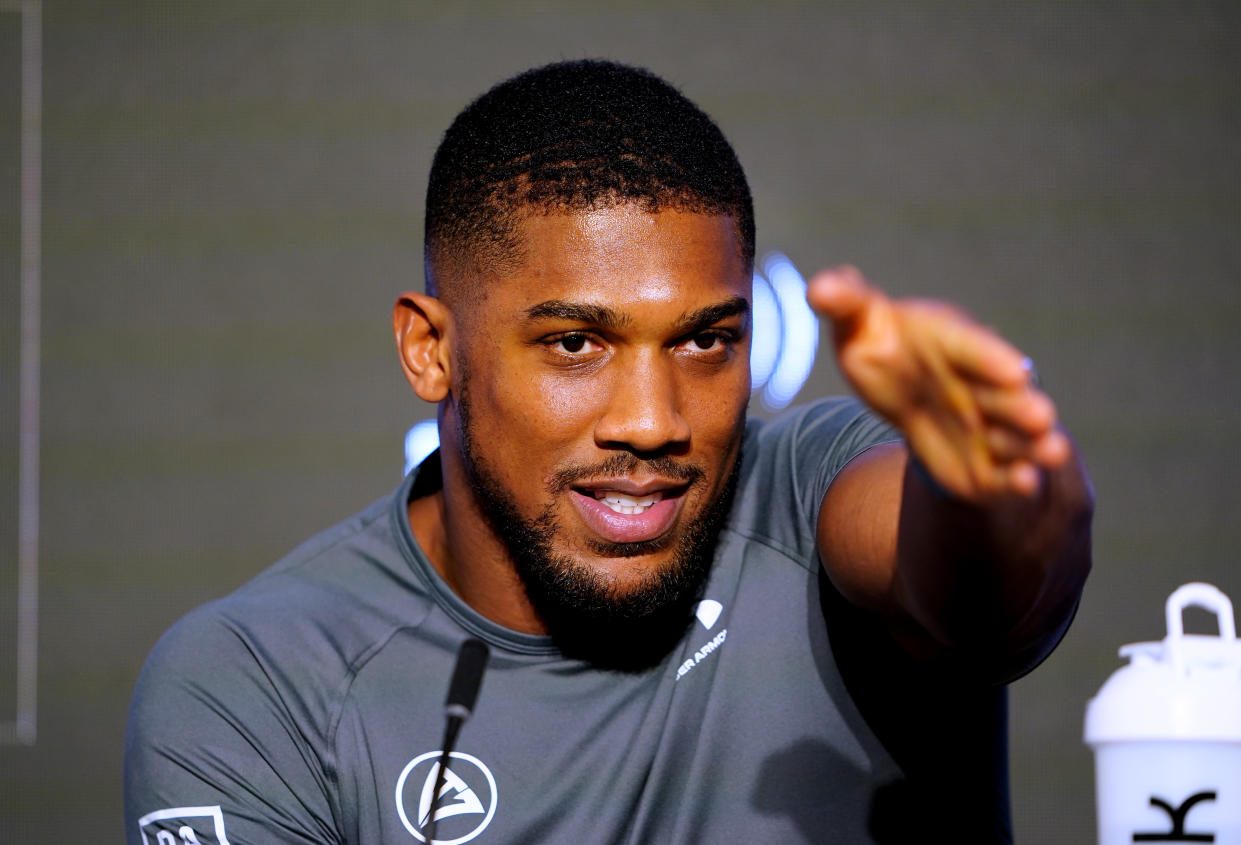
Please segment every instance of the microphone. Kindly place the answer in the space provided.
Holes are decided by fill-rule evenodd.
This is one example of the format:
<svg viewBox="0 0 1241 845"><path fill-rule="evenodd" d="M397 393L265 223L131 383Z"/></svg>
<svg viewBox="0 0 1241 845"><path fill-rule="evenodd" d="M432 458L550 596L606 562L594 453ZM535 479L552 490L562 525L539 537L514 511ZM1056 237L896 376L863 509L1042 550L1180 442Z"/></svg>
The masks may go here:
<svg viewBox="0 0 1241 845"><path fill-rule="evenodd" d="M425 829L426 843L433 845L436 828L436 817L441 791L444 787L447 767L461 727L471 715L478 696L489 655L489 647L480 640L471 638L464 641L460 647L445 702L446 725L442 746Z"/></svg>
<svg viewBox="0 0 1241 845"><path fill-rule="evenodd" d="M466 639L460 648L445 703L445 714L449 719L458 718L463 723L471 714L476 702L489 655L488 646L479 639Z"/></svg>

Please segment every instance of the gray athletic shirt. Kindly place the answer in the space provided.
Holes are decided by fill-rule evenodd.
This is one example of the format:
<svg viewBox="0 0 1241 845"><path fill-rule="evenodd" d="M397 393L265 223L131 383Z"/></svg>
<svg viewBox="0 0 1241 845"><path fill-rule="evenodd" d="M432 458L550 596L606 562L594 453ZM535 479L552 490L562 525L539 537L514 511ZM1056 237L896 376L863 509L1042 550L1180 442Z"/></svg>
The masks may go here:
<svg viewBox="0 0 1241 845"><path fill-rule="evenodd" d="M475 714L462 730L440 799L437 843L751 843L913 841L942 832L975 841L1007 840L1002 704L991 691L966 690L908 666L882 643L883 631L844 603L821 575L815 544L817 509L834 474L859 452L894 435L855 401L835 398L796 409L769 423L748 423L737 495L693 624L661 665L636 675L603 670L561 656L548 638L508 631L471 610L439 577L410 533L406 505L419 478L435 474L425 463L391 496L311 540L231 595L188 614L160 640L147 662L134 693L125 753L125 824L128 843L402 843L424 841L423 828L444 727L443 704L458 647L469 636L484 639L492 649Z"/></svg>

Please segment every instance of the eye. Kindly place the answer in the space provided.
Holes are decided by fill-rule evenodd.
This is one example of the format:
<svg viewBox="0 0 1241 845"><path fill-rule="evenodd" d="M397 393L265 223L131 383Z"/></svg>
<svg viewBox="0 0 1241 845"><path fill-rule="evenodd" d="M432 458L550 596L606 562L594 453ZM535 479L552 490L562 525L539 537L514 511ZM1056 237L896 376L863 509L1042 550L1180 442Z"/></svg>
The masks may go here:
<svg viewBox="0 0 1241 845"><path fill-rule="evenodd" d="M695 333L680 343L679 348L685 351L696 354L719 355L727 352L730 345L735 339L731 333L715 329Z"/></svg>
<svg viewBox="0 0 1241 845"><path fill-rule="evenodd" d="M709 351L723 344L723 339L718 333L712 332L705 332L695 335L690 341L696 349L702 351Z"/></svg>
<svg viewBox="0 0 1241 845"><path fill-rule="evenodd" d="M588 335L583 333L573 333L551 338L547 341L548 346L555 352L564 355L578 355L587 354L596 351L600 348L599 344Z"/></svg>

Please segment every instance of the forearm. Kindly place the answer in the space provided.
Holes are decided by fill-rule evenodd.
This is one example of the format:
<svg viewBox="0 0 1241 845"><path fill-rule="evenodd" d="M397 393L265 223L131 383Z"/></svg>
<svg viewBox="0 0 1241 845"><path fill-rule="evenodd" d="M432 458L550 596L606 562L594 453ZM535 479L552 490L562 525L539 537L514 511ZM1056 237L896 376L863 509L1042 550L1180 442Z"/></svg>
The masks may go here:
<svg viewBox="0 0 1241 845"><path fill-rule="evenodd" d="M994 681L1008 680L1032 668L1054 647L1072 615L1090 564L1090 524L1093 502L1088 476L1076 454L1059 469L1048 471L1037 495L1027 499L1012 497L982 505L965 504L929 483L927 476L908 465L905 447L890 443L862 454L840 473L824 500L819 527L820 555L830 578L847 600L887 620L894 637L913 655L930 659L951 656Z"/></svg>

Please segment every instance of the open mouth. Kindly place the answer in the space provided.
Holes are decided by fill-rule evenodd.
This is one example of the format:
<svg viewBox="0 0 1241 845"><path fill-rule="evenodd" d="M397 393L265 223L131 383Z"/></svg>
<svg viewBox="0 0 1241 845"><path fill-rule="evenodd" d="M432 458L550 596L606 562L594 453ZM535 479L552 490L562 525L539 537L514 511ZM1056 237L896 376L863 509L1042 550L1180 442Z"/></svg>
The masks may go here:
<svg viewBox="0 0 1241 845"><path fill-rule="evenodd" d="M634 515L643 513L648 509L663 499L663 493L659 492L639 498L629 496L612 491L599 490L594 492L594 497L615 512L621 514Z"/></svg>
<svg viewBox="0 0 1241 845"><path fill-rule="evenodd" d="M652 541L666 534L676 522L684 504L688 484L677 482L636 484L625 479L614 479L572 488L571 500L588 528L601 539L615 543L626 543Z"/></svg>

